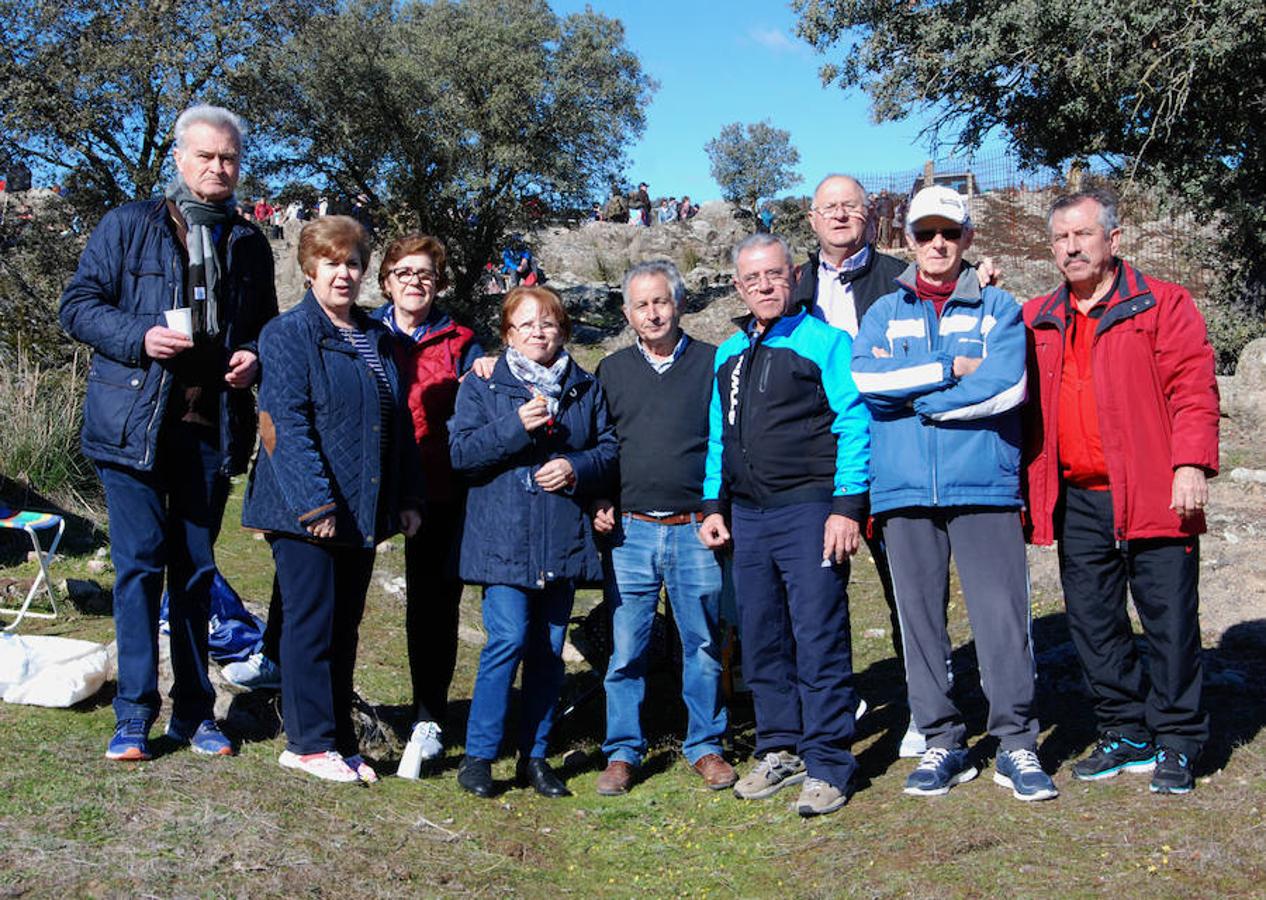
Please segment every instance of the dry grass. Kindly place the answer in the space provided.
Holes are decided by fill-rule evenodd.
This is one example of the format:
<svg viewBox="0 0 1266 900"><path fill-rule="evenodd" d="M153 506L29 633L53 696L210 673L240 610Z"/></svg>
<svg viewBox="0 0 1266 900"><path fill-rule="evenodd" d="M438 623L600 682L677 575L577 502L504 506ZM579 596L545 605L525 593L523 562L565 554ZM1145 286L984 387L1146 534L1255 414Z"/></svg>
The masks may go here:
<svg viewBox="0 0 1266 900"><path fill-rule="evenodd" d="M897 675L873 569L862 561L853 576L853 623L859 685L876 709L863 720L857 750L865 782L846 809L822 820L802 821L779 798L750 804L704 790L678 756L682 713L667 676L654 678L647 713L654 746L643 782L624 798L599 798L593 791L602 726L601 694L560 725L555 742L576 797L552 802L512 788L490 803L463 794L453 780L459 745L431 777L414 783L388 778L370 790L314 784L277 768L281 737L246 743L236 760L206 760L180 750L141 765L106 763L100 756L114 718L104 695L71 712L0 705L0 893L19 895L522 895L956 896L1064 896L1106 892L1174 896L1253 895L1266 877L1266 736L1266 702L1258 686L1266 675L1266 640L1257 622L1205 651L1216 741L1206 754L1199 790L1184 799L1151 796L1143 778L1127 776L1093 786L1072 781L1066 770L1094 736L1059 604L1043 601L1035 610L1043 758L1064 794L1052 803L1022 805L984 776L932 801L904 797L899 790L910 765L894 758L905 716L895 705ZM362 638L357 687L388 722L403 723L407 699L402 602L382 591L376 576ZM266 547L234 527L235 504L220 544L221 567L246 597L263 602L271 575ZM984 712L961 598L955 595L950 613L963 700L979 743ZM478 648L462 644L449 737L459 744ZM73 615L47 628L50 633L109 639L109 620ZM732 712L735 759L751 752L751 709L740 703ZM594 675L581 665L569 669L569 697L594 685ZM400 575L402 553L381 554L378 576ZM477 628L477 596L471 590L464 601L464 623ZM507 757L493 771L508 783L514 763ZM85 561L71 559L62 574L75 574ZM380 767L394 771L390 753Z"/></svg>

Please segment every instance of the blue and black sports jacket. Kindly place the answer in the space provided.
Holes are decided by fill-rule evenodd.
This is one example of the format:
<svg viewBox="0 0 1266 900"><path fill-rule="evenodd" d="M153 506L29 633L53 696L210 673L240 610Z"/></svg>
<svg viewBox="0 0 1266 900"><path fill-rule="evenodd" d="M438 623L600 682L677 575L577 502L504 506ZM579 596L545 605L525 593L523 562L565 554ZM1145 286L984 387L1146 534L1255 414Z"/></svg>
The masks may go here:
<svg viewBox="0 0 1266 900"><path fill-rule="evenodd" d="M731 501L758 508L779 507L802 502L832 500L833 511L858 521L866 515L869 465L869 418L850 373L852 338L801 310L779 319L759 334L751 333L751 316L737 320L742 329L722 344L716 351L704 489L703 512L728 514Z"/></svg>

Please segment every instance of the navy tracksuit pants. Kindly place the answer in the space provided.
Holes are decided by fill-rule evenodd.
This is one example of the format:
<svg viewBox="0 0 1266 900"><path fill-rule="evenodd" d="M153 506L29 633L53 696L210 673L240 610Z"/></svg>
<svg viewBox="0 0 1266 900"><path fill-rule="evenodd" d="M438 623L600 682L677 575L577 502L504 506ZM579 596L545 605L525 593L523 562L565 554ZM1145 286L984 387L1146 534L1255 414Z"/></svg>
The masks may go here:
<svg viewBox="0 0 1266 900"><path fill-rule="evenodd" d="M1114 538L1112 493L1067 487L1058 531L1060 568L1071 636L1093 695L1099 730L1113 731L1133 740L1155 739L1157 743L1195 758L1209 738L1209 716L1201 707L1202 672L1198 603L1199 548L1197 538L1133 540L1119 546ZM1148 646L1147 673L1138 653L1126 606L1127 582Z"/></svg>
<svg viewBox="0 0 1266 900"><path fill-rule="evenodd" d="M276 590L281 604L280 661L282 672L282 710L288 750L301 755L334 750L346 757L360 752L352 718L354 670L358 644L358 632L375 559L375 549L343 546L274 534L269 538L276 567Z"/></svg>
<svg viewBox="0 0 1266 900"><path fill-rule="evenodd" d="M846 590L849 574L849 563L822 567L823 529L830 510L830 502L814 502L762 509L733 505L731 518L734 552L733 575L739 618L744 680L752 690L756 717L756 754L790 749L804 759L809 775L848 790L858 765L850 750L854 735L857 698L853 684L850 625Z"/></svg>

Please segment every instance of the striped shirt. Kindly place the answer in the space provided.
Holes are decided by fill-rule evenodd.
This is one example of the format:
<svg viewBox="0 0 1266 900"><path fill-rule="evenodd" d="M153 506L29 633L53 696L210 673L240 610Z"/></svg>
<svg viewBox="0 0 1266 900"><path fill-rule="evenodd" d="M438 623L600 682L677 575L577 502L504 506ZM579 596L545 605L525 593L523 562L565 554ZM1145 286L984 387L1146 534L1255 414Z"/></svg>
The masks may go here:
<svg viewBox="0 0 1266 900"><path fill-rule="evenodd" d="M380 451L385 462L394 418L395 398L382 361L373 342L365 332L354 328L339 328L340 335L351 344L372 373L377 388L381 426L380 435Z"/></svg>

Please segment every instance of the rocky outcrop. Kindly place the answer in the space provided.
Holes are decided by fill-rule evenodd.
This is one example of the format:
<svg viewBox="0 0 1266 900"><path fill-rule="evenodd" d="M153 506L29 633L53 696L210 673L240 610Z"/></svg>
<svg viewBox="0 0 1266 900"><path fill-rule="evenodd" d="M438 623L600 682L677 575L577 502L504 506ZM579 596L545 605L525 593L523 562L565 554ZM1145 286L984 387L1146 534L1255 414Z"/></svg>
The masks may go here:
<svg viewBox="0 0 1266 900"><path fill-rule="evenodd" d="M1245 428L1256 434L1260 434L1266 417L1266 338L1259 338L1249 343L1241 352L1233 377L1218 378L1222 397L1222 408L1224 413L1239 421Z"/></svg>

